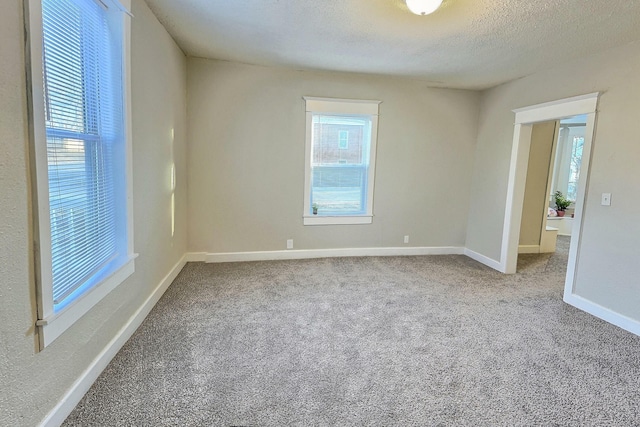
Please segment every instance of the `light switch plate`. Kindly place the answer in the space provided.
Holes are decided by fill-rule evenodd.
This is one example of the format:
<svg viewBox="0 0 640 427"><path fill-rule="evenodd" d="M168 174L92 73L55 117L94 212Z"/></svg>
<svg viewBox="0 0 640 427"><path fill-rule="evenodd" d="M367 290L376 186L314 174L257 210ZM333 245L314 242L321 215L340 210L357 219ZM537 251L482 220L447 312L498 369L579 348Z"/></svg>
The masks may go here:
<svg viewBox="0 0 640 427"><path fill-rule="evenodd" d="M602 193L601 205L604 206L610 206L611 204L611 193Z"/></svg>

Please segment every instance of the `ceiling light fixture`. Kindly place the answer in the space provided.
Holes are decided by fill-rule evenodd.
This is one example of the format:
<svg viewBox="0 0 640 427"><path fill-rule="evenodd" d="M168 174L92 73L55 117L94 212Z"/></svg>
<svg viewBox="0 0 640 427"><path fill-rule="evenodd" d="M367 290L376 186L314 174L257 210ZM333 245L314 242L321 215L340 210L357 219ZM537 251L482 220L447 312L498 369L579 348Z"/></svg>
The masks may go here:
<svg viewBox="0 0 640 427"><path fill-rule="evenodd" d="M414 14L421 15L427 15L432 13L437 10L440 6L443 0L405 0L408 7Z"/></svg>

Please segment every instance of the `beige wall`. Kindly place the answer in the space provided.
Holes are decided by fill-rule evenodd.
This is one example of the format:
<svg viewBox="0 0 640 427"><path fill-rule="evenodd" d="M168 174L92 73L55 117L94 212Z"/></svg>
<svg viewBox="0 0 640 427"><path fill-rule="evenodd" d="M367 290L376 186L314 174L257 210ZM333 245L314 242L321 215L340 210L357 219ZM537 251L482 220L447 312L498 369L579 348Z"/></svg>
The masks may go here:
<svg viewBox="0 0 640 427"><path fill-rule="evenodd" d="M519 245L539 245L541 236L542 228L545 224L547 202L546 198L550 165L556 127L556 121L535 124L532 129L531 144L528 163L519 241Z"/></svg>
<svg viewBox="0 0 640 427"><path fill-rule="evenodd" d="M419 81L339 73L307 72L254 66L202 59L188 59L189 197L189 250L199 252L269 251L286 249L286 239L293 238L295 249L384 247L403 246L403 235L410 235L410 246L463 246L465 241L471 174L477 128L479 94L471 91L434 89ZM348 226L302 226L304 183L305 115L303 95L325 97L369 99L381 100L376 169L373 224Z"/></svg>
<svg viewBox="0 0 640 427"><path fill-rule="evenodd" d="M23 29L22 0L12 0L3 3L0 20L0 140L2 146L0 160L0 186L2 205L0 212L0 296L3 302L0 313L0 426L30 426L39 423L144 301L186 250L186 139L185 122L186 100L186 58L141 0L134 0L132 38L133 98L135 249L140 255L136 262L136 272L79 321L42 352L37 353L34 326L36 320L35 289L29 261L32 257L30 238L27 127L24 52L22 41ZM175 236L171 238L169 174L172 159L170 131L172 127L176 130L173 154L178 173Z"/></svg>
<svg viewBox="0 0 640 427"><path fill-rule="evenodd" d="M640 176L637 172L640 145L630 123L635 123L640 112L640 43L636 42L625 46L576 61L488 90L483 94L472 189L471 210L467 239L467 247L493 259L499 259L500 254L509 164L513 135L513 109L577 95L601 91L583 226L583 238L578 260L576 293L580 296L633 319L640 320L640 289L638 260L640 256L638 241L640 234L640 194ZM603 192L612 192L612 207L600 206L600 197Z"/></svg>

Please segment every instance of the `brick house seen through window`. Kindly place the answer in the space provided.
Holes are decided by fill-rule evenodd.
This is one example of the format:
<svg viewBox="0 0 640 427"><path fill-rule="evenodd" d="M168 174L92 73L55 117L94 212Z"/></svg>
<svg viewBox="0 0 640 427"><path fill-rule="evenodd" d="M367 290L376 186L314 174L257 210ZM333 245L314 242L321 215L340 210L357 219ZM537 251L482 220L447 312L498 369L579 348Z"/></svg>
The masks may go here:
<svg viewBox="0 0 640 427"><path fill-rule="evenodd" d="M305 203L305 224L309 225L330 223L335 224L370 223L372 215L372 203L375 150L375 136L377 128L377 111L379 102L320 99L307 100L307 105L315 106L322 111L307 109L308 118L307 151L308 155Z"/></svg>

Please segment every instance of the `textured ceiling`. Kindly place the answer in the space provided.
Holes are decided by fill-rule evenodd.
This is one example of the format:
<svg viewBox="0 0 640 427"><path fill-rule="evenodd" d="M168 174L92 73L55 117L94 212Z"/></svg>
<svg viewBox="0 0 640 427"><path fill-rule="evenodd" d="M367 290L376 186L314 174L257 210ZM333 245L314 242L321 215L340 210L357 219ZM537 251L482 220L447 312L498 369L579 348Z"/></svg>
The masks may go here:
<svg viewBox="0 0 640 427"><path fill-rule="evenodd" d="M640 39L640 0L444 0L442 7L430 16L417 16L410 13L403 0L146 0L150 7L187 55L262 65L291 67L301 69L331 70L415 77L429 81L434 86L482 89L524 76L556 64Z"/></svg>

